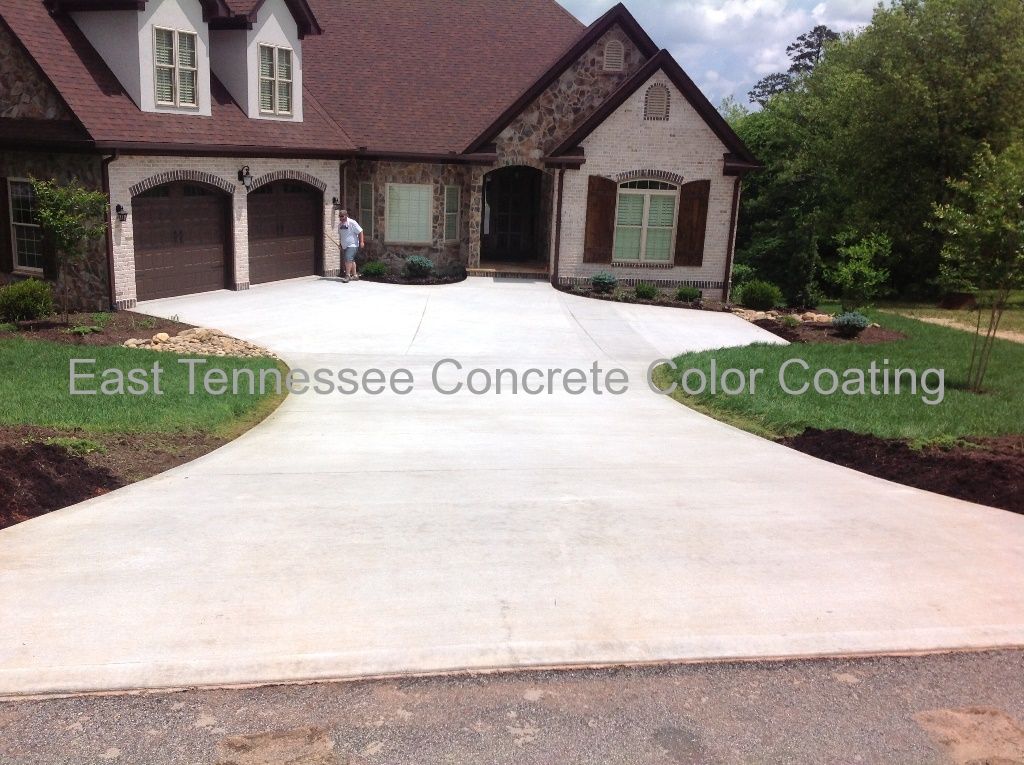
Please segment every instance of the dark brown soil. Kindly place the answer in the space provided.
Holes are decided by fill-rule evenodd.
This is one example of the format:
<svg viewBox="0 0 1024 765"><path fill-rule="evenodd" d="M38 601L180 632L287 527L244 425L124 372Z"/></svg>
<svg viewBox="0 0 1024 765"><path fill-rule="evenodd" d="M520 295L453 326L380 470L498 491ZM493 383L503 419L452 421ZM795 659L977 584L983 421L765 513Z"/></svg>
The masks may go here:
<svg viewBox="0 0 1024 765"><path fill-rule="evenodd" d="M98 314L84 313L70 315L68 324L62 323L58 317L19 323L17 331L0 332L0 340L16 336L29 339L79 345L120 345L126 340L134 338L151 338L155 333L164 332L173 335L193 325L125 311ZM77 327L96 327L100 331L83 334L69 331Z"/></svg>
<svg viewBox="0 0 1024 765"><path fill-rule="evenodd" d="M907 338L903 333L879 327L869 327L853 339L841 337L830 324L807 322L791 328L773 319L760 319L752 323L792 343L810 343L853 344L867 345L891 342Z"/></svg>
<svg viewBox="0 0 1024 765"><path fill-rule="evenodd" d="M690 302L684 302L676 300L667 295L661 296L653 300L639 299L634 296L632 292L618 293L597 292L587 287L574 287L562 285L556 285L556 289L569 294L606 301L624 303L678 308L692 310L721 310L709 306L700 301Z"/></svg>
<svg viewBox="0 0 1024 765"><path fill-rule="evenodd" d="M201 433L138 434L108 434L28 426L0 426L0 528L47 513L156 474L196 458L221 446L227 440ZM43 443L49 438L67 438L84 439L100 446L100 450L82 455L72 453L63 446Z"/></svg>
<svg viewBox="0 0 1024 765"><path fill-rule="evenodd" d="M1024 514L1024 436L1019 435L985 439L975 439L968 443L949 448L934 446L916 450L902 440L885 439L843 430L827 430L807 429L798 436L780 439L780 443L819 458L879 477L922 489L973 502Z"/></svg>
<svg viewBox="0 0 1024 765"><path fill-rule="evenodd" d="M407 285L442 285L458 283L464 281L468 277L464 275L433 275L429 277L414 279L409 278L399 275L388 275L381 277L365 276L360 274L359 280L363 281L392 284Z"/></svg>

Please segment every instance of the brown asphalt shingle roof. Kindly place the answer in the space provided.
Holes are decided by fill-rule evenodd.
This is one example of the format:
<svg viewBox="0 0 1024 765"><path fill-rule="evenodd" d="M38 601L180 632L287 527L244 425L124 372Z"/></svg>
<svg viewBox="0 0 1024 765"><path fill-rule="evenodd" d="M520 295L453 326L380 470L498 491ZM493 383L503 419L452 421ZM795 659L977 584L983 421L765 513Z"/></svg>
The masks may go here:
<svg viewBox="0 0 1024 765"><path fill-rule="evenodd" d="M302 124L249 119L216 78L211 81L212 117L143 112L135 104L99 55L72 21L66 15L50 16L40 0L0 0L0 14L43 71L94 140L100 145L167 144L198 149L211 146L266 149L310 153L349 151L355 147L342 128L307 98Z"/></svg>
<svg viewBox="0 0 1024 765"><path fill-rule="evenodd" d="M255 147L312 153L348 152L363 146L376 153L457 154L582 34L584 26L553 0L311 0L310 5L324 33L303 39L304 123L289 123L249 119L215 77L212 82L212 118L141 112L125 92L102 59L67 16L50 16L41 0L0 0L0 14L55 86L93 139L100 145L159 144L181 148L222 147ZM259 0L226 0L233 12L244 13Z"/></svg>
<svg viewBox="0 0 1024 765"><path fill-rule="evenodd" d="M303 40L304 74L307 85L343 124L356 145L387 152L462 152L471 139L567 49L583 31L583 25L552 0L311 0L311 5L325 34Z"/></svg>

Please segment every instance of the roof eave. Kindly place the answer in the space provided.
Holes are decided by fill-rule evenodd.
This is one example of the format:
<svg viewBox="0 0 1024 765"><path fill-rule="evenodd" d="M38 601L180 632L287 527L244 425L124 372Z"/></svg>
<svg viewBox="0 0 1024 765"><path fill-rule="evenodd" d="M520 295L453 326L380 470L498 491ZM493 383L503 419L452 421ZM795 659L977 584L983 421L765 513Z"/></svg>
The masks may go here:
<svg viewBox="0 0 1024 765"><path fill-rule="evenodd" d="M743 142L673 58L667 50L661 50L605 100L596 111L550 154L554 157L563 156L577 150L585 139L659 70L663 71L716 135L728 149L728 156L733 157L731 169L755 169L760 166L757 160Z"/></svg>

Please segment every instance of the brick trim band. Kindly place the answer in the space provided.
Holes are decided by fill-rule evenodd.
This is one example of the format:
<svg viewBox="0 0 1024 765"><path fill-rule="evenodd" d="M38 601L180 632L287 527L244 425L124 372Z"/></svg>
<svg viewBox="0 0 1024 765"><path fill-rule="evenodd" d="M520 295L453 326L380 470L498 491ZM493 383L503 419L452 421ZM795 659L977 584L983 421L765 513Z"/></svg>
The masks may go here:
<svg viewBox="0 0 1024 765"><path fill-rule="evenodd" d="M663 181L682 186L685 181L684 176L667 171L650 169L638 169L618 174L614 178L618 183L622 183L638 179Z"/></svg>
<svg viewBox="0 0 1024 765"><path fill-rule="evenodd" d="M723 289L722 281L683 279L646 279L642 277L619 277L618 284L625 286L635 286L641 282L653 284L660 288L676 288L680 286L689 286L701 289ZM559 278L558 283L563 286L584 286L591 284L591 276L568 276Z"/></svg>
<svg viewBox="0 0 1024 765"><path fill-rule="evenodd" d="M253 180L250 192L266 184L282 180L292 180L305 183L316 188L322 193L326 192L327 188L327 184L314 176L306 172L290 170L281 170L265 174Z"/></svg>
<svg viewBox="0 0 1024 765"><path fill-rule="evenodd" d="M203 183L217 188L229 194L234 194L235 188L234 184L206 171L177 169L155 175L129 187L130 196L134 197L158 186L173 182L188 181Z"/></svg>

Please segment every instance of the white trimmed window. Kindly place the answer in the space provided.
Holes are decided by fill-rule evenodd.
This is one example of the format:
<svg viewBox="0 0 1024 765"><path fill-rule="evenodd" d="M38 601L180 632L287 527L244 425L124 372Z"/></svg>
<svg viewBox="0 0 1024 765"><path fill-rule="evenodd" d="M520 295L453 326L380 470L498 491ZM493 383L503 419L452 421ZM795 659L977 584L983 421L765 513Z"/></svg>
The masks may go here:
<svg viewBox="0 0 1024 765"><path fill-rule="evenodd" d="M292 53L290 49L265 45L259 45L259 111L264 114L291 115L293 108L293 81Z"/></svg>
<svg viewBox="0 0 1024 765"><path fill-rule="evenodd" d="M156 103L163 106L186 107L198 107L198 78L197 37L196 33L163 28L154 27L154 82Z"/></svg>
<svg viewBox="0 0 1024 765"><path fill-rule="evenodd" d="M461 187L457 186L445 186L445 193L444 224L444 235L445 241L450 242L458 241L460 238L460 219Z"/></svg>
<svg viewBox="0 0 1024 765"><path fill-rule="evenodd" d="M373 239L374 223L374 187L372 182L361 182L359 185L359 216L358 220L364 231L365 239Z"/></svg>
<svg viewBox="0 0 1024 765"><path fill-rule="evenodd" d="M43 268L43 234L37 218L34 192L30 182L23 179L8 179L9 216L11 233L14 271L42 274Z"/></svg>
<svg viewBox="0 0 1024 765"><path fill-rule="evenodd" d="M432 244L433 188L432 184L405 184L393 183L387 185L386 216L386 238L389 243L412 244Z"/></svg>
<svg viewBox="0 0 1024 765"><path fill-rule="evenodd" d="M654 84L648 88L645 95L644 110L644 119L652 121L667 121L669 118L670 102L670 95L669 90L665 85L659 84Z"/></svg>
<svg viewBox="0 0 1024 765"><path fill-rule="evenodd" d="M603 67L604 71L615 72L621 72L624 68L624 47L621 41L615 40L609 40L604 47L604 54Z"/></svg>
<svg viewBox="0 0 1024 765"><path fill-rule="evenodd" d="M641 180L628 182L620 185L618 195L613 256L615 262L638 262L667 263L671 261L675 233L679 188L673 184L660 181Z"/></svg>

